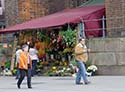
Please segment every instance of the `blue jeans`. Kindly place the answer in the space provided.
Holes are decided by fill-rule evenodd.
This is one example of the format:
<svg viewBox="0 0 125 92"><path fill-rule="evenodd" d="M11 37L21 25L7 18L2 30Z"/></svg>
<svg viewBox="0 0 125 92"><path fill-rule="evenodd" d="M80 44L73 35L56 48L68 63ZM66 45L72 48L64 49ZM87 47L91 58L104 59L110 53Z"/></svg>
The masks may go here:
<svg viewBox="0 0 125 92"><path fill-rule="evenodd" d="M87 77L86 74L86 70L85 63L80 61L76 60L78 65L78 70L76 78L76 83L80 83L81 79L82 76L84 83L88 83Z"/></svg>

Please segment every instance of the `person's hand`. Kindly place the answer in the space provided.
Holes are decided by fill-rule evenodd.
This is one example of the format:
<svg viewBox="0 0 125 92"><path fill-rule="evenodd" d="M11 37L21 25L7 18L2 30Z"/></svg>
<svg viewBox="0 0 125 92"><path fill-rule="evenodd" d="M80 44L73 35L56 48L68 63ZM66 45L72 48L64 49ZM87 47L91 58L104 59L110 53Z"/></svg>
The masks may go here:
<svg viewBox="0 0 125 92"><path fill-rule="evenodd" d="M90 49L87 49L87 52L90 52Z"/></svg>

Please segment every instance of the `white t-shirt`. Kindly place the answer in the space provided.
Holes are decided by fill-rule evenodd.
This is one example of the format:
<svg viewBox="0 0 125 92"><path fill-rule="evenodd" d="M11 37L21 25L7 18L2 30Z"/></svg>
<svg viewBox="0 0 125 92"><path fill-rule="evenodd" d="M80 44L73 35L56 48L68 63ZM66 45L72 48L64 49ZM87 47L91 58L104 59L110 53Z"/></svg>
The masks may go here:
<svg viewBox="0 0 125 92"><path fill-rule="evenodd" d="M16 52L16 63L19 63L19 58L20 54L22 51L22 49L18 49Z"/></svg>
<svg viewBox="0 0 125 92"><path fill-rule="evenodd" d="M30 48L29 51L30 56L32 60L37 60L38 62L38 54L37 56L38 52L35 48Z"/></svg>

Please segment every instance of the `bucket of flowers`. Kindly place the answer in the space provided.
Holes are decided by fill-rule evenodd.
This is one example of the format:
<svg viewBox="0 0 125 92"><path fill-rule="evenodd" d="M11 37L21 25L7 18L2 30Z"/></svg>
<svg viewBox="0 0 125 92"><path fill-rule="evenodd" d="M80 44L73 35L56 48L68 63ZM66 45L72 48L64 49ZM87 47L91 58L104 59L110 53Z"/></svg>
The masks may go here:
<svg viewBox="0 0 125 92"><path fill-rule="evenodd" d="M95 75L98 69L96 65L91 65L89 66L88 66L87 70L87 74L88 76L92 76Z"/></svg>

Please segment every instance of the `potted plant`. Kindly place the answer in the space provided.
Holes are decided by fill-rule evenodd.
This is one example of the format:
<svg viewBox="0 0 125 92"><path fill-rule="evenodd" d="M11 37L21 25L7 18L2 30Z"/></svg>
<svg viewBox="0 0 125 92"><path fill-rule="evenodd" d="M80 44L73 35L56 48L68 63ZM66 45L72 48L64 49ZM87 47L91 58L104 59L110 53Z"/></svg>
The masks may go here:
<svg viewBox="0 0 125 92"><path fill-rule="evenodd" d="M92 74L88 76L92 76L95 75L98 69L96 65L90 65L89 67L88 65L87 72L90 74Z"/></svg>

